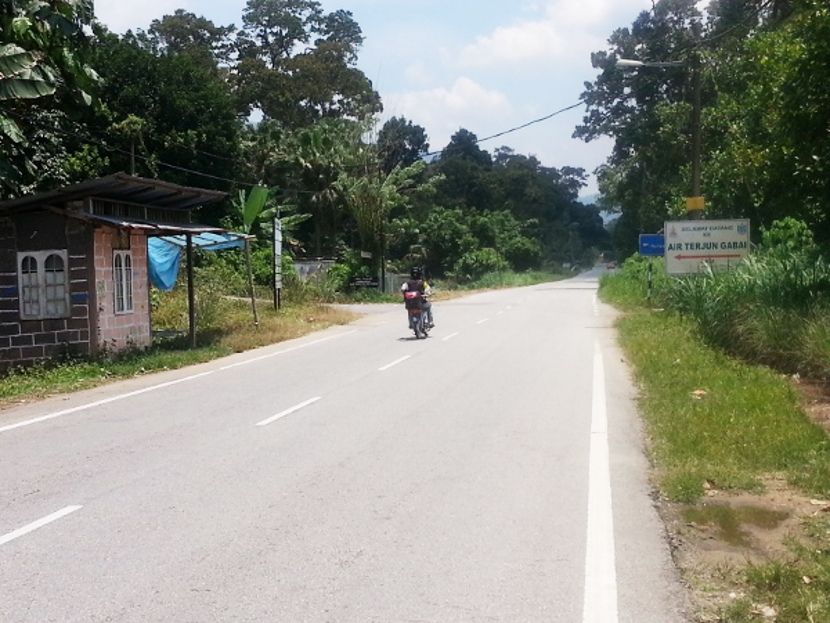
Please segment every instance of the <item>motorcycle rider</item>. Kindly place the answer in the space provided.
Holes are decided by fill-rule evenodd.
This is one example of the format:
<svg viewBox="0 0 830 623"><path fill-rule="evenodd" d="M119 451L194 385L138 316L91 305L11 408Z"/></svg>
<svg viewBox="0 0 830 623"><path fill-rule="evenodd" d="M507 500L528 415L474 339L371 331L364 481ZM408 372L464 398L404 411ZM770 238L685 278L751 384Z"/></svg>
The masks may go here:
<svg viewBox="0 0 830 623"><path fill-rule="evenodd" d="M427 282L424 280L421 268L416 266L411 269L410 274L410 279L402 284L401 289L401 293L412 292L419 292L420 298L421 311L425 314L426 321L430 328L434 326L432 317L431 304L427 299L431 294L431 289Z"/></svg>

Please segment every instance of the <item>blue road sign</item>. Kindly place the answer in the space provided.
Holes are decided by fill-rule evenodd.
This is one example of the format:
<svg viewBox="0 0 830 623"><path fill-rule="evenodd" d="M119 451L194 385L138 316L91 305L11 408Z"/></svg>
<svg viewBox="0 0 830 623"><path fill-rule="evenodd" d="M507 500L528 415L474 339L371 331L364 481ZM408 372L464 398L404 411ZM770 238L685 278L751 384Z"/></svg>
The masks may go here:
<svg viewBox="0 0 830 623"><path fill-rule="evenodd" d="M665 243L664 235L660 234L640 234L639 239L639 254L645 256L663 256Z"/></svg>

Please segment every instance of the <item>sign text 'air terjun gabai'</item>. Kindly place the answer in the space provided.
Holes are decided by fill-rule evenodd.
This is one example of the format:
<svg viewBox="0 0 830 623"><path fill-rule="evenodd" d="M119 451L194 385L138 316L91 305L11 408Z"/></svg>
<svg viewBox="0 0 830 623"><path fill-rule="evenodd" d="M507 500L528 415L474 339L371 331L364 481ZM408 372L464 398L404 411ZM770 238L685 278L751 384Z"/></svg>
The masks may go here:
<svg viewBox="0 0 830 623"><path fill-rule="evenodd" d="M707 265L716 270L727 270L735 267L750 252L750 224L748 219L736 219L734 220L711 220L667 221L664 227L666 272L674 275L698 273Z"/></svg>

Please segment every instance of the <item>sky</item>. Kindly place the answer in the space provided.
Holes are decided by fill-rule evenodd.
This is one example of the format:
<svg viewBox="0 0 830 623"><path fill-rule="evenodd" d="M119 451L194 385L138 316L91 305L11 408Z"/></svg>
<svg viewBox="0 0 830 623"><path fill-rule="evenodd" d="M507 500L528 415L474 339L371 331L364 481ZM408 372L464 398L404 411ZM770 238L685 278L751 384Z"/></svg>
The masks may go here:
<svg viewBox="0 0 830 623"><path fill-rule="evenodd" d="M590 65L590 52L605 49L607 38L615 28L629 26L640 12L651 8L651 0L419 0L321 0L325 11L350 10L366 38L357 64L381 95L384 111L380 121L398 115L426 128L431 150L441 150L457 130L464 127L481 138L517 126L578 102L586 81L593 81L598 73ZM575 126L581 122L584 109L579 107L539 124L480 145L488 151L505 145L520 153L534 155L547 167L581 167L591 174L611 152L611 139L600 139L587 143L571 137ZM244 0L95 0L96 16L113 31L122 33L129 29L147 28L152 20L181 8L208 18L220 25L241 25ZM596 193L596 181L592 174L582 196Z"/></svg>

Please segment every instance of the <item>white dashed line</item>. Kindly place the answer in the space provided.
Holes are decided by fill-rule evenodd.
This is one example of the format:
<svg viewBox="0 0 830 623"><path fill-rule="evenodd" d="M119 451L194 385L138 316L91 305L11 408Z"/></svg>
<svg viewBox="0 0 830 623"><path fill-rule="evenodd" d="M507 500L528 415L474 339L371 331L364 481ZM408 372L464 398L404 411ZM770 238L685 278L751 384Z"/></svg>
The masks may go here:
<svg viewBox="0 0 830 623"><path fill-rule="evenodd" d="M379 371L385 371L411 358L411 355L406 355L382 367L378 368Z"/></svg>
<svg viewBox="0 0 830 623"><path fill-rule="evenodd" d="M284 417L302 409L322 399L319 397L314 397L268 418L257 423L256 426L266 426Z"/></svg>
<svg viewBox="0 0 830 623"><path fill-rule="evenodd" d="M459 335L459 332L455 332L443 338L442 337L442 341L448 341Z"/></svg>
<svg viewBox="0 0 830 623"><path fill-rule="evenodd" d="M0 546L42 527L82 508L80 505L68 506L58 511L11 532L4 535L0 536Z"/></svg>
<svg viewBox="0 0 830 623"><path fill-rule="evenodd" d="M489 318L485 318L476 322L477 325L480 325L485 323L489 321Z"/></svg>

